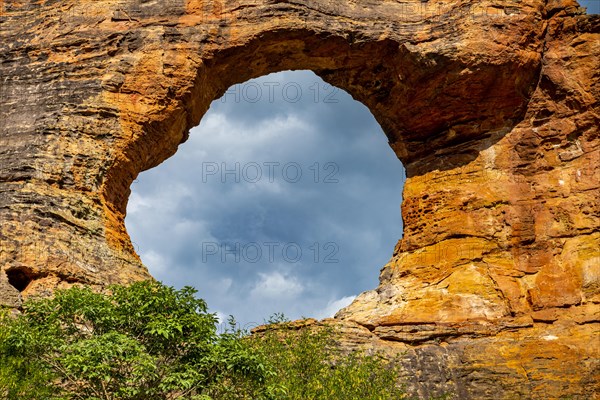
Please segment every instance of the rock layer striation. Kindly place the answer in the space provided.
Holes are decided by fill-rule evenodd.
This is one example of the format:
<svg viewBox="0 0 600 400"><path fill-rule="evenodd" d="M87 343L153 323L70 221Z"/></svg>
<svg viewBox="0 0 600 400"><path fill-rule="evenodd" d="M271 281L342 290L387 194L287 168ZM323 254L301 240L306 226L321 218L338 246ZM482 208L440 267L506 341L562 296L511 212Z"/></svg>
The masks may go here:
<svg viewBox="0 0 600 400"><path fill-rule="evenodd" d="M124 224L129 187L140 172L160 164L177 150L214 100L234 84L281 70L309 69L369 107L407 171L402 207L405 231L389 263L381 271L379 288L363 294L330 322L341 326L347 346L367 346L404 355L410 391L421 396L449 392L460 398L596 398L600 390L600 134L600 17L586 15L573 0L403 0L179 0L151 1L115 0L47 0L28 2L4 0L0 8L0 303L19 308L23 297L50 294L54 289L78 283L99 286L151 278L134 250Z"/></svg>

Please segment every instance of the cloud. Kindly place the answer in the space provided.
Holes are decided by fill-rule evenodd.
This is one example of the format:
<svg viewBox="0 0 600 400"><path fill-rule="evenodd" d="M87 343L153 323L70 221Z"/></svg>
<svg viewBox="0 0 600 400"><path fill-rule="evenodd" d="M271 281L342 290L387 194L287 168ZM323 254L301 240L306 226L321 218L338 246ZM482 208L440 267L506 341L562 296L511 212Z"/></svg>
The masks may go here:
<svg viewBox="0 0 600 400"><path fill-rule="evenodd" d="M327 89L324 82L310 72L285 72L264 77L254 81L263 86L279 81L280 88L289 83L301 85L303 96L297 103L283 101L281 92L276 94L274 103L270 103L266 94L258 103L236 102L230 94L225 102L215 101L199 126L193 129L187 142L181 145L176 155L154 169L142 173L132 187L126 224L144 262L156 278L176 287L187 285L196 287L211 309L226 315L234 315L241 324L262 322L275 312L282 312L291 318L329 315L343 298L376 287L379 269L387 262L403 230L399 207L404 172L379 126L367 109L344 92ZM254 261L229 255L222 258L223 246L243 246L250 243L261 244L264 256ZM280 253L286 244L298 245L302 251L302 260L292 263ZM276 258L270 261L264 243L278 243ZM256 166L262 168L260 179L246 179ZM205 244L216 244L217 253L207 258ZM301 172L299 181L292 180L294 168L284 169L290 165ZM338 102L324 103L325 95L334 97ZM319 91L320 101L314 102L315 89ZM208 174L215 166L219 169Z"/></svg>
<svg viewBox="0 0 600 400"><path fill-rule="evenodd" d="M144 261L146 265L155 275L159 275L163 272L167 270L168 263L163 255L153 250L149 250L149 251L145 253L141 253L140 256Z"/></svg>
<svg viewBox="0 0 600 400"><path fill-rule="evenodd" d="M152 203L141 196L136 192L132 192L131 196L130 196L128 204L127 211L129 215L143 213L147 209L152 206Z"/></svg>
<svg viewBox="0 0 600 400"><path fill-rule="evenodd" d="M222 325L226 323L229 317L225 314L219 311L218 311L216 312L215 312L217 320L217 324Z"/></svg>
<svg viewBox="0 0 600 400"><path fill-rule="evenodd" d="M320 319L328 318L332 318L338 311L347 306L351 304L357 296L346 296L336 300L330 301L324 309L316 312L315 314L315 318Z"/></svg>
<svg viewBox="0 0 600 400"><path fill-rule="evenodd" d="M299 282L297 278L283 274L280 272L276 271L269 273L259 273L259 280L250 292L251 297L262 299L266 298L275 300L280 299L294 299L304 291L304 286Z"/></svg>

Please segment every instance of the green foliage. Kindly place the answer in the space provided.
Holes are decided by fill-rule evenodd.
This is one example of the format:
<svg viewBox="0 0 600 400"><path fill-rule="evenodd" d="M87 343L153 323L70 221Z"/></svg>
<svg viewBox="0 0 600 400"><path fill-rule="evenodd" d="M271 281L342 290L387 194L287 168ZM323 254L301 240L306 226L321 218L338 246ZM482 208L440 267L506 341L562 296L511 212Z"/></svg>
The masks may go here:
<svg viewBox="0 0 600 400"><path fill-rule="evenodd" d="M26 332L21 329L21 324L3 312L0 316L0 398L7 399L40 399L49 398L54 392L53 388L46 383L51 380L52 375L47 366L36 359L30 357L34 352L35 338L32 332Z"/></svg>
<svg viewBox="0 0 600 400"><path fill-rule="evenodd" d="M403 399L404 395L397 383L398 366L376 354L357 352L343 355L334 344L335 331L331 328L309 329L292 329L281 314L269 322L277 325L260 335L251 335L235 329L235 320L230 320L231 330L217 335L215 315L209 313L204 301L196 298L193 288L177 290L155 282L142 282L126 287L112 287L109 294L96 293L90 289L76 287L56 293L54 298L26 302L22 315L16 317L0 314L0 399L104 400L179 399L202 400L308 400L312 399L371 400Z"/></svg>
<svg viewBox="0 0 600 400"><path fill-rule="evenodd" d="M154 282L142 282L126 287L111 287L111 295L95 293L89 288L74 288L57 292L55 298L27 302L23 315L16 319L4 317L0 331L0 395L9 399L203 399L205 390L233 372L253 371L243 377L256 385L265 380L262 369L254 364L256 359L229 337L216 335L216 316L207 312L206 303L196 298L194 289L186 288L179 291Z"/></svg>
<svg viewBox="0 0 600 400"><path fill-rule="evenodd" d="M256 351L265 355L275 368L275 374L271 376L280 386L279 399L293 400L332 399L351 400L355 399L368 400L396 400L405 398L404 392L398 383L399 367L392 361L387 360L379 354L371 354L361 351L356 351L344 355L334 341L336 331L330 327L309 328L299 329L286 322L281 322L281 315L269 322L279 323L278 327L269 330L260 336L253 336L248 339ZM270 386L275 387L274 380Z"/></svg>

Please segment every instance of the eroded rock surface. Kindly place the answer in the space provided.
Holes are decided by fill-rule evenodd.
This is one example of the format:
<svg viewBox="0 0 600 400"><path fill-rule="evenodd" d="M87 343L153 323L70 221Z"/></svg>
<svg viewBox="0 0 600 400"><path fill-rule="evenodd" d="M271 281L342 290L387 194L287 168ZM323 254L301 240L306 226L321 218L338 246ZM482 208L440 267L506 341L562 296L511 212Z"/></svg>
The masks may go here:
<svg viewBox="0 0 600 400"><path fill-rule="evenodd" d="M450 391L460 398L597 398L600 378L600 163L599 112L600 17L586 16L573 0L413 0L294 0L180 0L158 1L76 0L25 2L4 0L0 6L0 302L17 307L22 296L44 295L59 287L81 282L98 287L149 278L125 231L124 220L130 185L141 171L156 166L174 153L214 100L235 83L286 69L309 69L366 104L378 120L407 171L403 205L404 233L389 264L382 269L378 289L364 294L337 316L349 345L370 345L391 351L405 351L410 390L421 395Z"/></svg>

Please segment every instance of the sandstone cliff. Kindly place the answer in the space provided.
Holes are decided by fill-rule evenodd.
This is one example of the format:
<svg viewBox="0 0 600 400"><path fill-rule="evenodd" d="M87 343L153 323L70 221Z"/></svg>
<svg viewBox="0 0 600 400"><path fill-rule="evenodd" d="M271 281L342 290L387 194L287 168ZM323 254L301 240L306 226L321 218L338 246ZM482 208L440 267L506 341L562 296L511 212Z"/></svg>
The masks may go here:
<svg viewBox="0 0 600 400"><path fill-rule="evenodd" d="M411 391L422 395L449 391L461 398L594 398L600 392L600 208L600 106L600 17L584 15L573 0L404 0L182 0L144 1L122 0L47 0L30 2L0 1L0 302L18 308L23 296L47 294L58 287L80 282L100 287L151 277L135 253L123 224L130 185L141 171L156 166L174 153L214 100L234 84L272 72L308 68L370 107L407 171L403 205L404 233L389 263L381 271L379 288L362 295L332 322L344 327L346 345L372 346L394 352L404 351Z"/></svg>

